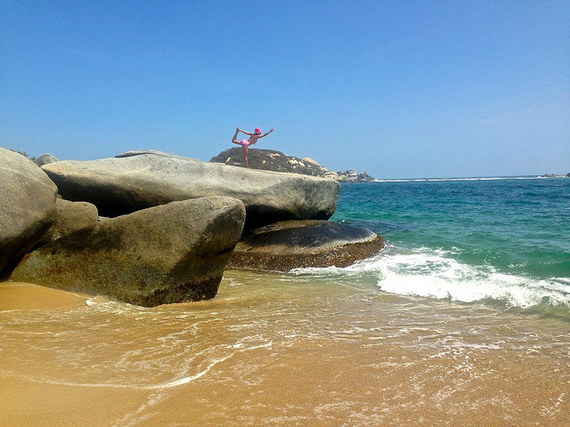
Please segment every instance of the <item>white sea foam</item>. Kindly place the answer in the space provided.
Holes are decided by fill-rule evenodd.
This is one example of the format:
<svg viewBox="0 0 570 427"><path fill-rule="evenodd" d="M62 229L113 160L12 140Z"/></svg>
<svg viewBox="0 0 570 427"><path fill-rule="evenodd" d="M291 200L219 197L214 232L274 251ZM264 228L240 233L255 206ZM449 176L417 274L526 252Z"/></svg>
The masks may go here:
<svg viewBox="0 0 570 427"><path fill-rule="evenodd" d="M472 302L490 299L503 301L512 306L527 308L546 303L553 306L570 307L570 291L567 278L539 279L502 273L489 266L471 266L454 259L451 252L423 248L405 250L391 246L377 256L367 259L345 268L332 267L317 269L295 269L292 274L312 274L332 276L353 275L360 273L377 277L377 286L385 292L402 295L444 299L462 302Z"/></svg>

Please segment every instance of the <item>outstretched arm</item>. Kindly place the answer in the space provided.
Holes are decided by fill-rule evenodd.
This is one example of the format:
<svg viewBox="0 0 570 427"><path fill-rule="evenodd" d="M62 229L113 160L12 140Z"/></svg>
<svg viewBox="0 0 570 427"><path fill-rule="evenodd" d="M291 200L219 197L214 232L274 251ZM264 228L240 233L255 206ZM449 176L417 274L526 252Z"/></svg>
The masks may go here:
<svg viewBox="0 0 570 427"><path fill-rule="evenodd" d="M269 131L266 133L258 137L261 138L262 138L268 135L274 131L273 127L272 129L271 127L270 131Z"/></svg>
<svg viewBox="0 0 570 427"><path fill-rule="evenodd" d="M237 126L237 131L248 135L251 136L253 135L253 133L242 130L238 127Z"/></svg>

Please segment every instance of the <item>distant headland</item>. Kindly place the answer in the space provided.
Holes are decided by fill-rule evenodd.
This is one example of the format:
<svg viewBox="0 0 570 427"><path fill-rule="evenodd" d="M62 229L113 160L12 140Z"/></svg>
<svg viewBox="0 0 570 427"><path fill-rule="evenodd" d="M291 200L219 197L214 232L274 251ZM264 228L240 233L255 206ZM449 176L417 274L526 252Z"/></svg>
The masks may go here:
<svg viewBox="0 0 570 427"><path fill-rule="evenodd" d="M278 151L266 149L250 149L248 154L249 158L249 165L251 169L265 170L277 172L288 172L333 179L340 182L373 182L377 180L365 172L359 173L353 170L341 171L337 172L331 171L320 165L315 160L308 158L303 159L288 155ZM244 166L243 153L241 148L237 147L225 150L210 160L212 162L236 166Z"/></svg>

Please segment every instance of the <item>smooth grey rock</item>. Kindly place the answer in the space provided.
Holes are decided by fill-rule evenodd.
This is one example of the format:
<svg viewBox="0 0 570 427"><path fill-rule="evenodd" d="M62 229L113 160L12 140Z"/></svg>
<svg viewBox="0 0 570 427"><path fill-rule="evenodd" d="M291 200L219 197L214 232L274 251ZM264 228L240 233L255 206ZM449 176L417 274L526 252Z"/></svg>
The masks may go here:
<svg viewBox="0 0 570 427"><path fill-rule="evenodd" d="M328 219L334 212L340 186L335 181L301 175L252 170L196 160L159 152L143 153L123 153L119 158L112 158L89 161L63 161L43 166L44 170L57 185L61 195L68 200L87 201L96 205L101 215L112 217L172 201L214 195L228 196L239 199L245 204L247 212L246 228L254 228L282 220L299 219Z"/></svg>
<svg viewBox="0 0 570 427"><path fill-rule="evenodd" d="M376 254L384 247L384 239L371 231L363 228L355 227L340 223L327 221L287 221L270 225L256 230L251 234L243 238L236 247L228 263L229 268L286 271L296 268L311 267L326 267L331 266L344 267Z"/></svg>
<svg viewBox="0 0 570 427"><path fill-rule="evenodd" d="M56 201L56 214L54 223L40 239L39 245L47 244L63 236L84 228L93 226L97 224L99 219L96 206L87 202L71 202L58 197Z"/></svg>
<svg viewBox="0 0 570 427"><path fill-rule="evenodd" d="M158 150L148 149L142 150L133 150L121 153L115 156L115 158L121 158L137 156L147 154L170 158L187 159L189 158L170 153L164 152Z"/></svg>
<svg viewBox="0 0 570 427"><path fill-rule="evenodd" d="M10 267L12 262L34 246L45 232L51 225L55 218L57 189L55 185L41 169L23 155L0 147L0 278Z"/></svg>
<svg viewBox="0 0 570 427"><path fill-rule="evenodd" d="M96 226L80 230L61 238L26 255L13 273L10 279L30 282L50 287L89 294L105 295L121 301L143 306L153 306L161 304L213 298L217 291L227 261L242 232L245 215L243 203L236 199L225 197L209 197L171 203L143 210L127 215L101 221Z"/></svg>

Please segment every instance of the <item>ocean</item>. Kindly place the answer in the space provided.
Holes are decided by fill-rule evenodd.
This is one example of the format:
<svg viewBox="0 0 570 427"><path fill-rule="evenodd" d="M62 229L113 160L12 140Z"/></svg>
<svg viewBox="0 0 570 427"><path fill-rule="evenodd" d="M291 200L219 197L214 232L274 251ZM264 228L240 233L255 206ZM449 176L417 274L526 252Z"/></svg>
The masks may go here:
<svg viewBox="0 0 570 427"><path fill-rule="evenodd" d="M507 308L532 309L570 319L570 178L551 179L518 177L514 178L488 178L394 181L367 184L353 184L343 186L333 220L368 228L387 238L388 246L379 256L349 268L350 274L361 274L364 280L371 280L383 291L400 295L413 295L468 303L478 301L500 304ZM343 274L341 270L329 269L330 274Z"/></svg>
<svg viewBox="0 0 570 427"><path fill-rule="evenodd" d="M287 273L226 270L217 297L208 301L141 308L99 297L62 292L24 283L0 283L0 420L2 425L302 425L506 425L570 425L570 179L502 178L419 180L342 184L336 212L331 220L369 228L386 238L387 246L377 255L348 267L298 269Z"/></svg>

